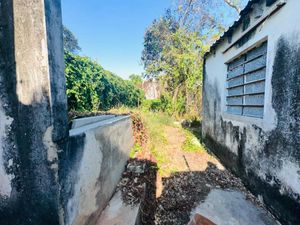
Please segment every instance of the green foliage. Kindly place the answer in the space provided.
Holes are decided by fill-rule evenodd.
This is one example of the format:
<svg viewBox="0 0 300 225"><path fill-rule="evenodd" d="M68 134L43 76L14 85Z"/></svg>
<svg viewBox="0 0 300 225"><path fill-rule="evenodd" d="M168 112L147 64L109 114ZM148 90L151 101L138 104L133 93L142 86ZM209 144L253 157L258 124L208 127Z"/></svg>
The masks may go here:
<svg viewBox="0 0 300 225"><path fill-rule="evenodd" d="M141 151L142 150L142 146L136 143L135 143L130 152L130 158L134 158L136 154L137 153Z"/></svg>
<svg viewBox="0 0 300 225"><path fill-rule="evenodd" d="M161 53L170 33L174 33L178 28L179 26L178 24L172 15L170 10L168 10L164 16L158 19L153 21L152 25L147 29L144 38L144 49L142 53L142 60L144 64L145 69L155 67L156 62L160 60L161 56ZM158 75L160 71L158 69L155 74L153 69L151 74L146 72L145 76L148 77L152 77Z"/></svg>
<svg viewBox="0 0 300 225"><path fill-rule="evenodd" d="M66 68L65 68L67 88L67 93L69 110L84 111L89 111L108 110L114 107L124 105L130 107L134 107L138 106L140 101L144 100L144 95L142 90L137 88L131 81L125 80L105 70L96 62L87 57L78 56L67 51L65 53L65 62Z"/></svg>
<svg viewBox="0 0 300 225"><path fill-rule="evenodd" d="M168 114L179 114L177 115L188 114L199 115L202 107L201 100L202 86L203 58L204 54L208 49L209 45L215 41L225 29L228 24L237 17L235 10L239 10L248 0L221 1L217 0L176 0L177 3L173 10L168 10L165 16L155 20L146 31L144 38L144 48L142 56L142 61L146 70L145 78L155 78L161 81L162 91L164 95L160 100L160 111L168 112ZM156 107L157 102L154 103Z"/></svg>
<svg viewBox="0 0 300 225"><path fill-rule="evenodd" d="M162 93L160 97L161 107L161 111L167 113L168 115L172 115L174 112L174 108L172 102L172 98L170 94L166 92L164 93Z"/></svg>
<svg viewBox="0 0 300 225"><path fill-rule="evenodd" d="M141 76L136 74L133 74L129 76L129 79L134 86L138 88L142 88L142 86L143 80Z"/></svg>
<svg viewBox="0 0 300 225"><path fill-rule="evenodd" d="M156 99L152 100L144 100L142 103L142 108L147 111L156 112L160 112L161 110L161 103L159 99Z"/></svg>
<svg viewBox="0 0 300 225"><path fill-rule="evenodd" d="M161 95L160 99L146 100L145 99L142 103L142 108L145 110L153 112L160 112L165 113L170 116L172 115L176 115L181 116L186 112L185 109L185 105L186 103L185 98L183 95L179 95L175 102L172 101L172 98L169 93L166 92Z"/></svg>
<svg viewBox="0 0 300 225"><path fill-rule="evenodd" d="M146 70L147 78L158 78L161 82L164 88L162 97L160 100L164 106L161 110L170 114L180 114L188 113L196 105L201 105L198 98L195 98L196 95L200 95L202 84L202 74L203 56L209 46L205 44L204 37L200 37L197 32L193 32L181 27L176 27L176 29L170 29L169 24L174 24L169 21L175 18L171 17L167 21L164 17L159 20L154 22L151 27L147 30L145 37L145 46L142 59ZM149 41L149 37L151 37L156 41Z"/></svg>
<svg viewBox="0 0 300 225"><path fill-rule="evenodd" d="M192 132L188 130L184 130L185 135L186 139L184 143L183 144L182 149L187 152L196 152L205 151L204 147L203 146L199 141L199 140Z"/></svg>

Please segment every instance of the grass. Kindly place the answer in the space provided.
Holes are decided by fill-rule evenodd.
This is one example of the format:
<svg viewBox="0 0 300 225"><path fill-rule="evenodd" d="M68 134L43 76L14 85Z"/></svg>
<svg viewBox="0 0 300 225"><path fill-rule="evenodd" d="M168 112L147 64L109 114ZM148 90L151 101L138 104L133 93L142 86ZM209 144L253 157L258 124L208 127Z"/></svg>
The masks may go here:
<svg viewBox="0 0 300 225"><path fill-rule="evenodd" d="M148 137L147 149L149 150L156 160L158 168L158 172L163 176L167 176L173 172L177 172L179 170L172 165L172 157L163 150L168 143L165 132L165 126L174 126L182 131L186 138L185 142L181 146L182 150L186 152L199 152L204 151L204 148L199 141L200 136L200 132L196 130L192 132L192 131L182 128L178 122L176 123L175 119L165 114L156 112L151 112L136 108L131 109L124 107L119 108L110 110L111 113L116 113L121 114L128 113L132 112L141 115L142 120L147 131ZM135 144L132 149L130 155L132 158L138 152L143 150L141 146Z"/></svg>
<svg viewBox="0 0 300 225"><path fill-rule="evenodd" d="M162 176L170 173L171 172L169 168L164 165L169 165L171 164L171 160L169 155L165 154L166 153L162 150L167 143L167 140L165 135L164 128L166 126L172 126L174 122L172 118L172 117L166 115L161 113L155 113L142 111L141 113L142 117L149 135L149 141L148 146L152 154L155 158L157 162L158 170L159 172Z"/></svg>
<svg viewBox="0 0 300 225"><path fill-rule="evenodd" d="M130 158L134 158L134 157L136 153L141 151L142 150L142 146L138 145L140 144L135 143L130 152Z"/></svg>
<svg viewBox="0 0 300 225"><path fill-rule="evenodd" d="M184 129L185 137L186 135L186 140L183 144L182 149L187 152L198 152L205 151L204 146L200 143L199 139L194 133L189 130Z"/></svg>

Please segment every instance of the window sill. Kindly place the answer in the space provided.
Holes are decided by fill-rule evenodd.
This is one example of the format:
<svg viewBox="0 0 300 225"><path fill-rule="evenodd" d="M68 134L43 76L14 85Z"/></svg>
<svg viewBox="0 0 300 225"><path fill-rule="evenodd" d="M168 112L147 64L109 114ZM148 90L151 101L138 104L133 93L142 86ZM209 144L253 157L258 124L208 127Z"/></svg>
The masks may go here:
<svg viewBox="0 0 300 225"><path fill-rule="evenodd" d="M223 119L227 120L234 121L250 125L256 125L260 127L263 127L263 118L259 118L246 116L230 114L226 112L224 112L223 115Z"/></svg>

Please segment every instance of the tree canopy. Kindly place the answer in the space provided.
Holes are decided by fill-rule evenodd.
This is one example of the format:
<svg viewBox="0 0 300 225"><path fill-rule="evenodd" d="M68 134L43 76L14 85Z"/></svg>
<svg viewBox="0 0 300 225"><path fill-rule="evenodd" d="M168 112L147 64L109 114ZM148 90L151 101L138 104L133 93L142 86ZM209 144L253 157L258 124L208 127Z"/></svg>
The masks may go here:
<svg viewBox="0 0 300 225"><path fill-rule="evenodd" d="M178 0L175 7L166 11L165 15L153 21L146 31L144 38L144 49L142 55L142 60L145 70L145 78L158 78L164 87L163 96L169 96L168 99L172 99L172 107L178 111L182 112L195 111L195 105L201 106L200 98L202 85L203 55L208 49L210 44L216 40L224 31L228 23L237 18L239 12L246 0ZM178 104L184 108L179 109ZM199 106L196 110L200 111Z"/></svg>
<svg viewBox="0 0 300 225"><path fill-rule="evenodd" d="M76 53L81 50L80 46L79 46L77 38L75 36L67 27L63 26L63 32L64 44L64 48L68 51L72 53Z"/></svg>

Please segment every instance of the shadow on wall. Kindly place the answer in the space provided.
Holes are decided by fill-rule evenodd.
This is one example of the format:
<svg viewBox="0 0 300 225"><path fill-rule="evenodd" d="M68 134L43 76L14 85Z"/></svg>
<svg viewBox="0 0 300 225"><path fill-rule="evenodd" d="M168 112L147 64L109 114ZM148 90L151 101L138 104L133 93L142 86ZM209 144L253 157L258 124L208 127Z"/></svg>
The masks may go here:
<svg viewBox="0 0 300 225"><path fill-rule="evenodd" d="M13 1L4 1L0 0L0 21L1 25L0 34L0 92L1 115L0 152L0 165L3 169L0 170L1 183L0 210L0 225L31 224L59 224L59 195L58 172L58 152L65 148L67 133L66 121L67 123L66 105L62 96L54 99L50 98L49 81L49 71L44 71L45 68L37 64L34 72L25 70L19 61L19 71L17 76L16 59L15 38L13 7ZM52 60L53 55L49 55L49 60ZM41 55L47 54L46 50ZM33 84L35 78L37 82ZM40 53L36 50L35 54ZM51 61L54 64L56 60ZM55 104L55 108L51 107ZM5 177L9 179L1 179ZM25 99L29 101L22 101ZM2 194L4 190L5 195Z"/></svg>
<svg viewBox="0 0 300 225"><path fill-rule="evenodd" d="M86 125L70 130L70 136L67 151L60 155L60 183L62 187L61 192L61 200L64 211L64 219L66 225L95 224L101 213L108 203L112 196L115 190L123 172L133 143L133 139L131 125L131 120L129 116L120 116Z"/></svg>
<svg viewBox="0 0 300 225"><path fill-rule="evenodd" d="M17 83L16 72L14 66L11 62L14 57L12 53L5 48L10 48L14 44L4 44L0 52L0 58L6 62L0 66L1 110L6 119L10 121L10 124L5 124L4 131L1 135L0 157L1 167L4 167L4 172L9 179L5 181L1 180L0 182L9 182L5 185L10 188L8 195L0 197L0 224L6 225L25 224L59 224L59 186L57 178L58 176L58 157L57 152L65 149L67 133L63 122L58 122L54 119L48 90L43 89L26 93L33 96L29 104L24 104L20 101L16 89ZM58 103L56 108L61 116L58 121L67 121L66 111L61 109L66 108ZM2 117L0 123L4 122Z"/></svg>

